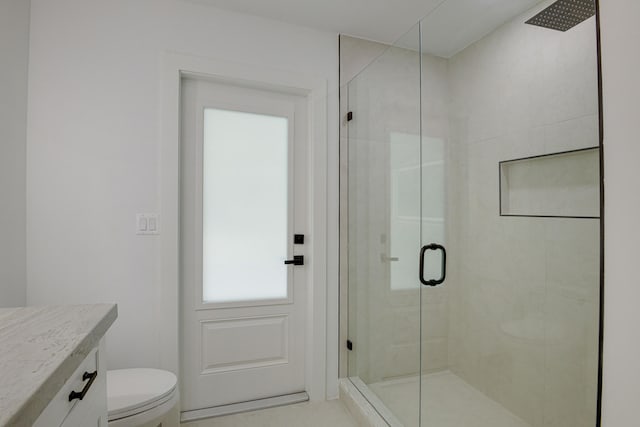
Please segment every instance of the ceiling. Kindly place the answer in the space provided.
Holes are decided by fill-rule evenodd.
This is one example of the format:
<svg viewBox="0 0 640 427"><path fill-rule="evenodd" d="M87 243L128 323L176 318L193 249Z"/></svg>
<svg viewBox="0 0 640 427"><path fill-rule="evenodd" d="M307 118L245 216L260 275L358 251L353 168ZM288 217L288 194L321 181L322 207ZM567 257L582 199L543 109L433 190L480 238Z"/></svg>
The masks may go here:
<svg viewBox="0 0 640 427"><path fill-rule="evenodd" d="M440 4L444 0L196 0L200 3L210 4L223 9L265 17L299 25L358 37L386 43L390 43L394 41L416 24L419 19Z"/></svg>
<svg viewBox="0 0 640 427"><path fill-rule="evenodd" d="M535 6L541 0L447 0L434 10L424 19L422 27L422 50L433 55L449 58L493 31L501 25ZM536 13L532 12L531 17Z"/></svg>
<svg viewBox="0 0 640 427"><path fill-rule="evenodd" d="M423 46L427 52L442 56L449 57L477 40L511 18L529 9L541 0L194 0L199 2L232 11L265 17L299 25L353 36L386 43L392 43L411 28L423 17L429 15L423 28Z"/></svg>

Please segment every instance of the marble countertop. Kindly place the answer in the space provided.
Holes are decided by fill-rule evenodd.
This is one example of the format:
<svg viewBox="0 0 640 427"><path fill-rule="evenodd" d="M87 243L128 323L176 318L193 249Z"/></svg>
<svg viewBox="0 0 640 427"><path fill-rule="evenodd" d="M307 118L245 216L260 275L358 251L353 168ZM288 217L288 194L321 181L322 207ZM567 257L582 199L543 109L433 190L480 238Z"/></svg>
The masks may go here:
<svg viewBox="0 0 640 427"><path fill-rule="evenodd" d="M30 426L90 352L95 347L117 317L117 306L113 304L28 307L0 309L0 426Z"/></svg>

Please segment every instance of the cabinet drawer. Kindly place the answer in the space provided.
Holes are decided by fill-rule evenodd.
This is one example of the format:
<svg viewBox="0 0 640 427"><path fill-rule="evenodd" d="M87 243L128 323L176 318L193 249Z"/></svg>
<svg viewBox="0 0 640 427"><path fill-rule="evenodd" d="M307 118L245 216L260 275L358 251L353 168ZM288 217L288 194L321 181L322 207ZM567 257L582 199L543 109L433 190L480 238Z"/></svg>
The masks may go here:
<svg viewBox="0 0 640 427"><path fill-rule="evenodd" d="M60 426L76 405L85 403L91 395L96 393L103 394L99 389L104 386L105 378L99 378L105 376L104 370L100 373L100 353L99 348L94 348L75 371L48 405L36 421L33 427L45 427ZM89 379L83 380L83 376L86 372L90 374L96 372L97 376L88 389L82 401L78 399L69 400L69 397L72 392L81 392L85 386L89 383Z"/></svg>

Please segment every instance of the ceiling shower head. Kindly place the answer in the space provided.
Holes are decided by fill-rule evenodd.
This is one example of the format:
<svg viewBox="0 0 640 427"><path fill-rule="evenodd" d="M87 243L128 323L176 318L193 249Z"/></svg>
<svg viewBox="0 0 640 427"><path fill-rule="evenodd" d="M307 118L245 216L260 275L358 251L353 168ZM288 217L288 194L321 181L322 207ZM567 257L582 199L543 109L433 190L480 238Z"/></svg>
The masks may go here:
<svg viewBox="0 0 640 427"><path fill-rule="evenodd" d="M528 24L565 32L570 29L596 14L595 0L559 0L554 3L527 21L525 22Z"/></svg>

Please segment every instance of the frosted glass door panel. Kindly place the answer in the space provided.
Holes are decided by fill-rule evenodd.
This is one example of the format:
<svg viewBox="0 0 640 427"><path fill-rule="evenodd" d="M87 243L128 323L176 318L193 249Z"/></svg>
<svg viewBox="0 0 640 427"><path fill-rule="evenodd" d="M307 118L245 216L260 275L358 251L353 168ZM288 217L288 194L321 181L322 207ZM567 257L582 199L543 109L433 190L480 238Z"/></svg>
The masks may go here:
<svg viewBox="0 0 640 427"><path fill-rule="evenodd" d="M287 269L283 263L288 251L287 245L289 204L288 197L289 177L288 118L208 108L204 112L203 179L203 302L230 302L288 298Z"/></svg>

